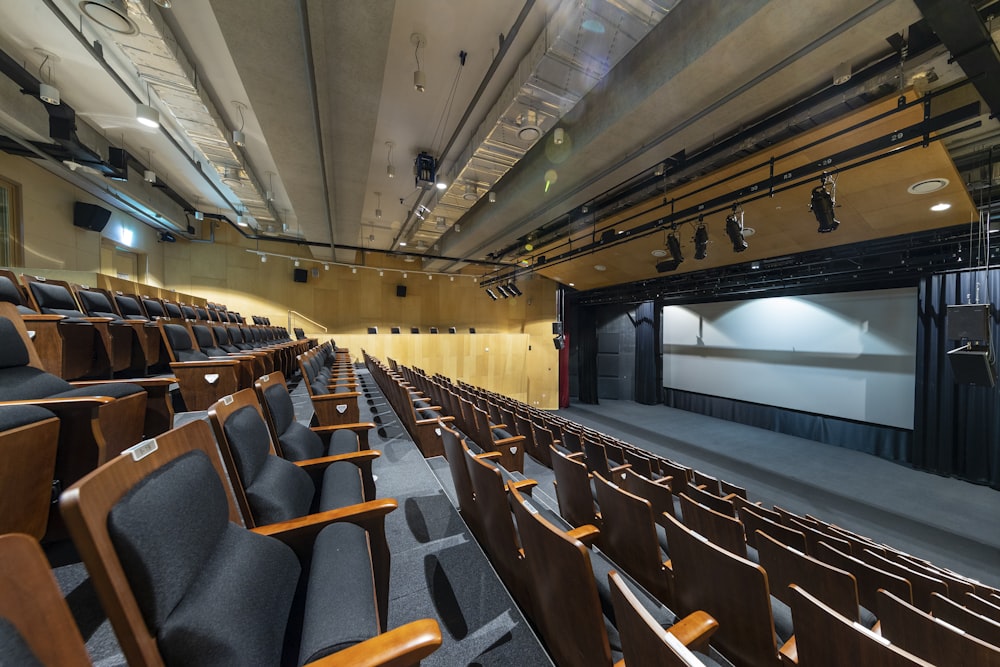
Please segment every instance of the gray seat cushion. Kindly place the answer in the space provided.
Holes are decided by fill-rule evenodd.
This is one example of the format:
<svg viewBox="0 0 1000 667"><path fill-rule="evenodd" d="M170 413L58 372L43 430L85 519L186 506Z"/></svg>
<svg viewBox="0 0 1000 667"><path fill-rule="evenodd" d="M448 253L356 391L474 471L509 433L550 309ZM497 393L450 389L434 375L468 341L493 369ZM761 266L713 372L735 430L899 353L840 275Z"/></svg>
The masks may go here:
<svg viewBox="0 0 1000 667"><path fill-rule="evenodd" d="M324 528L315 539L312 563L309 575L299 655L299 665L313 661L376 636L379 630L370 554L366 531L354 524L336 523Z"/></svg>
<svg viewBox="0 0 1000 667"><path fill-rule="evenodd" d="M42 663L37 657L16 627L6 618L0 616L0 665L8 665L20 667L43 667Z"/></svg>
<svg viewBox="0 0 1000 667"><path fill-rule="evenodd" d="M53 413L43 408L29 405L22 406L0 406L0 431L5 431L38 422L55 417Z"/></svg>
<svg viewBox="0 0 1000 667"><path fill-rule="evenodd" d="M301 569L293 551L281 542L249 532L229 522L225 492L207 456L201 451L187 453L158 469L131 489L110 511L107 528L145 621L167 664L229 665L237 664L279 664L286 627Z"/></svg>
<svg viewBox="0 0 1000 667"><path fill-rule="evenodd" d="M309 474L291 462L272 455L270 451L270 437L265 424L256 409L250 406L244 406L229 416L223 427L237 471L241 480L256 523L261 524L273 523L303 516L309 513L312 506L315 489Z"/></svg>
<svg viewBox="0 0 1000 667"><path fill-rule="evenodd" d="M321 511L336 509L365 501L361 474L359 468L350 462L335 462L327 467L323 475L318 508Z"/></svg>

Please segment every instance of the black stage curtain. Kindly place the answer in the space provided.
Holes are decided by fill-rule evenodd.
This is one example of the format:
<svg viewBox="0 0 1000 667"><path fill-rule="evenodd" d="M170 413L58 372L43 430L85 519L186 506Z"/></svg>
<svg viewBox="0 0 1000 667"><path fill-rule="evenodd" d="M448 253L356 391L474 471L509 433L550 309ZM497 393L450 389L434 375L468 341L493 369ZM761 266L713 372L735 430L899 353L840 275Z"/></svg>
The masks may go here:
<svg viewBox="0 0 1000 667"><path fill-rule="evenodd" d="M598 346L596 310L592 307L582 307L577 310L578 373L579 391L579 402L586 404L598 404L598 369L597 360Z"/></svg>
<svg viewBox="0 0 1000 667"><path fill-rule="evenodd" d="M635 401L641 404L650 405L659 404L660 396L658 341L659 330L656 319L656 310L654 302L650 301L639 305L636 311L635 320Z"/></svg>
<svg viewBox="0 0 1000 667"><path fill-rule="evenodd" d="M1000 339L1000 318L996 304L1000 296L1000 269L938 274L924 278L919 287L919 315L917 345L915 423L910 463L918 468L1000 488L1000 389L955 383L947 353L961 343L948 339L946 329L946 306L967 303L967 295L980 295L980 302L993 301L992 334L995 348Z"/></svg>

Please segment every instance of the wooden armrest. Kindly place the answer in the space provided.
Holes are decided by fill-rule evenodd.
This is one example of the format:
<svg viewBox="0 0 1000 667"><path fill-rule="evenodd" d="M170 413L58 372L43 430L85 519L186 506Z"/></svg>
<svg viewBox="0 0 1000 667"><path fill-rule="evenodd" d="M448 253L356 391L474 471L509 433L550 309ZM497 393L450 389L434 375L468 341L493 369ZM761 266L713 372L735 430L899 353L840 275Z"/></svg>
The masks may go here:
<svg viewBox="0 0 1000 667"><path fill-rule="evenodd" d="M656 484L664 486L672 487L672 483L673 477L671 476L666 476L656 480L651 480Z"/></svg>
<svg viewBox="0 0 1000 667"><path fill-rule="evenodd" d="M632 465L627 463L618 466L609 468L609 471L612 473L620 472L622 471L631 469Z"/></svg>
<svg viewBox="0 0 1000 667"><path fill-rule="evenodd" d="M295 464L308 472L312 469L323 469L333 463L341 461L345 461L356 464L364 463L375 459L381 457L381 452L377 450L361 450L359 451L305 460L295 462Z"/></svg>
<svg viewBox="0 0 1000 667"><path fill-rule="evenodd" d="M368 530L383 522L386 515L397 508L398 504L396 500L391 498L383 498L326 511L268 525L255 527L251 531L276 538L291 546L301 561L309 556L316 536L322 529L331 524L339 522L354 523Z"/></svg>
<svg viewBox="0 0 1000 667"><path fill-rule="evenodd" d="M63 409L86 408L95 408L105 404L112 403L115 399L111 397L96 395L98 396L78 397L52 398L43 398L23 400L0 401L0 406L34 405L56 411Z"/></svg>
<svg viewBox="0 0 1000 667"><path fill-rule="evenodd" d="M567 531L567 535L578 540L589 547L597 540L600 535L600 531L597 527L587 523L586 525L580 526L571 530Z"/></svg>
<svg viewBox="0 0 1000 667"><path fill-rule="evenodd" d="M237 366L241 363L238 359L226 358L215 358L210 360L198 361L176 362L170 362L170 368L204 368L233 367Z"/></svg>
<svg viewBox="0 0 1000 667"><path fill-rule="evenodd" d="M311 396L312 401L321 401L342 400L348 398L352 398L360 396L360 392L342 392L342 393L333 394L335 393L314 395Z"/></svg>
<svg viewBox="0 0 1000 667"><path fill-rule="evenodd" d="M698 610L679 620L667 630L687 647L696 651L702 651L707 650L710 638L718 628L718 622L706 612Z"/></svg>
<svg viewBox="0 0 1000 667"><path fill-rule="evenodd" d="M490 428L494 430L499 429L506 429L508 425L501 423L499 424L491 425L491 427Z"/></svg>
<svg viewBox="0 0 1000 667"><path fill-rule="evenodd" d="M79 318L87 322L94 323L109 323L113 321L113 319L109 317L91 317L87 316L89 317Z"/></svg>
<svg viewBox="0 0 1000 667"><path fill-rule="evenodd" d="M487 460L497 460L503 457L501 452L492 451L486 452L476 455L476 458Z"/></svg>
<svg viewBox="0 0 1000 667"><path fill-rule="evenodd" d="M65 316L53 314L45 314L38 313L34 314L21 314L22 319L25 323L32 322L59 321L64 319Z"/></svg>
<svg viewBox="0 0 1000 667"><path fill-rule="evenodd" d="M421 619L409 623L310 663L310 667L402 667L416 664L439 648L443 640L437 622L432 619Z"/></svg>
<svg viewBox="0 0 1000 667"><path fill-rule="evenodd" d="M420 412L431 410L432 411L440 411L443 407L439 405L431 405L429 406L422 406L418 407L414 406L414 410Z"/></svg>
<svg viewBox="0 0 1000 667"><path fill-rule="evenodd" d="M533 479L527 479L511 482L511 486L519 491L523 491L530 495L532 490L538 485L537 481Z"/></svg>
<svg viewBox="0 0 1000 667"><path fill-rule="evenodd" d="M566 455L566 458L577 460L584 458L585 458L585 454L582 452L576 452Z"/></svg>
<svg viewBox="0 0 1000 667"><path fill-rule="evenodd" d="M493 441L493 445L507 445L507 444L520 442L526 439L526 436L517 435L519 436L511 436L511 437Z"/></svg>
<svg viewBox="0 0 1000 667"><path fill-rule="evenodd" d="M440 422L450 422L454 421L454 416L439 416L434 418L420 419L415 421L416 425L434 424Z"/></svg>
<svg viewBox="0 0 1000 667"><path fill-rule="evenodd" d="M106 380L96 380L74 381L69 383L75 387L98 387L102 384L118 384L123 383L134 384L145 388L168 387L172 384L178 382L177 377L158 377L156 378L137 378Z"/></svg>
<svg viewBox="0 0 1000 667"><path fill-rule="evenodd" d="M357 431L369 430L374 429L376 425L371 422L365 422L361 423L352 423L336 425L311 427L311 430L316 433L321 435L328 433L347 429Z"/></svg>
<svg viewBox="0 0 1000 667"><path fill-rule="evenodd" d="M781 661L783 665L793 666L798 664L797 649L796 641L794 636L793 636L780 647L778 653Z"/></svg>

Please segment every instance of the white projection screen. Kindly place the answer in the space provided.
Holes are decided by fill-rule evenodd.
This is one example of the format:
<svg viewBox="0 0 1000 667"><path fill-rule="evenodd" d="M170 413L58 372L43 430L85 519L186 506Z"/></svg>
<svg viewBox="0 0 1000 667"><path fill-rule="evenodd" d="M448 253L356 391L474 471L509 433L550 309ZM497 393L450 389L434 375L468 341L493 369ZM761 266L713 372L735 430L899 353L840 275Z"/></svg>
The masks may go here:
<svg viewBox="0 0 1000 667"><path fill-rule="evenodd" d="M913 429L917 303L916 288L862 292L767 298L753 300L663 307L663 385L668 388L907 429Z"/></svg>

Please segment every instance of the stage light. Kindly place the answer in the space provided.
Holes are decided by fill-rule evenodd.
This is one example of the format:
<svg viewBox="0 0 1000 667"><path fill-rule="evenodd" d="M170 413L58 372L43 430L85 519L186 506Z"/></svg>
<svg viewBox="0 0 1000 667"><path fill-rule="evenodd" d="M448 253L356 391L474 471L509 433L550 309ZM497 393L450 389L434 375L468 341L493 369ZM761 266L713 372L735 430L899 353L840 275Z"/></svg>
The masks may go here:
<svg viewBox="0 0 1000 667"><path fill-rule="evenodd" d="M679 240L675 234L672 233L668 235L667 241L668 249L672 258L678 265L684 261Z"/></svg>
<svg viewBox="0 0 1000 667"><path fill-rule="evenodd" d="M512 282L507 285L508 290L515 296L522 296L523 292Z"/></svg>
<svg viewBox="0 0 1000 667"><path fill-rule="evenodd" d="M830 175L824 174L821 179L821 184L812 190L811 201L809 207L819 224L818 233L828 233L837 229L840 223L836 218L834 214L836 185Z"/></svg>
<svg viewBox="0 0 1000 667"><path fill-rule="evenodd" d="M694 238L695 248L695 260L704 260L707 256L707 249L709 238L707 228L704 224L699 224L696 229Z"/></svg>
<svg viewBox="0 0 1000 667"><path fill-rule="evenodd" d="M494 301L498 300L497 296L491 288L487 288L486 291L487 295Z"/></svg>
<svg viewBox="0 0 1000 667"><path fill-rule="evenodd" d="M733 245L733 251L738 253L744 251L748 248L748 244L744 238L743 231L744 227L743 222L743 209L737 204L733 206L733 211L726 219L726 231L729 238Z"/></svg>

